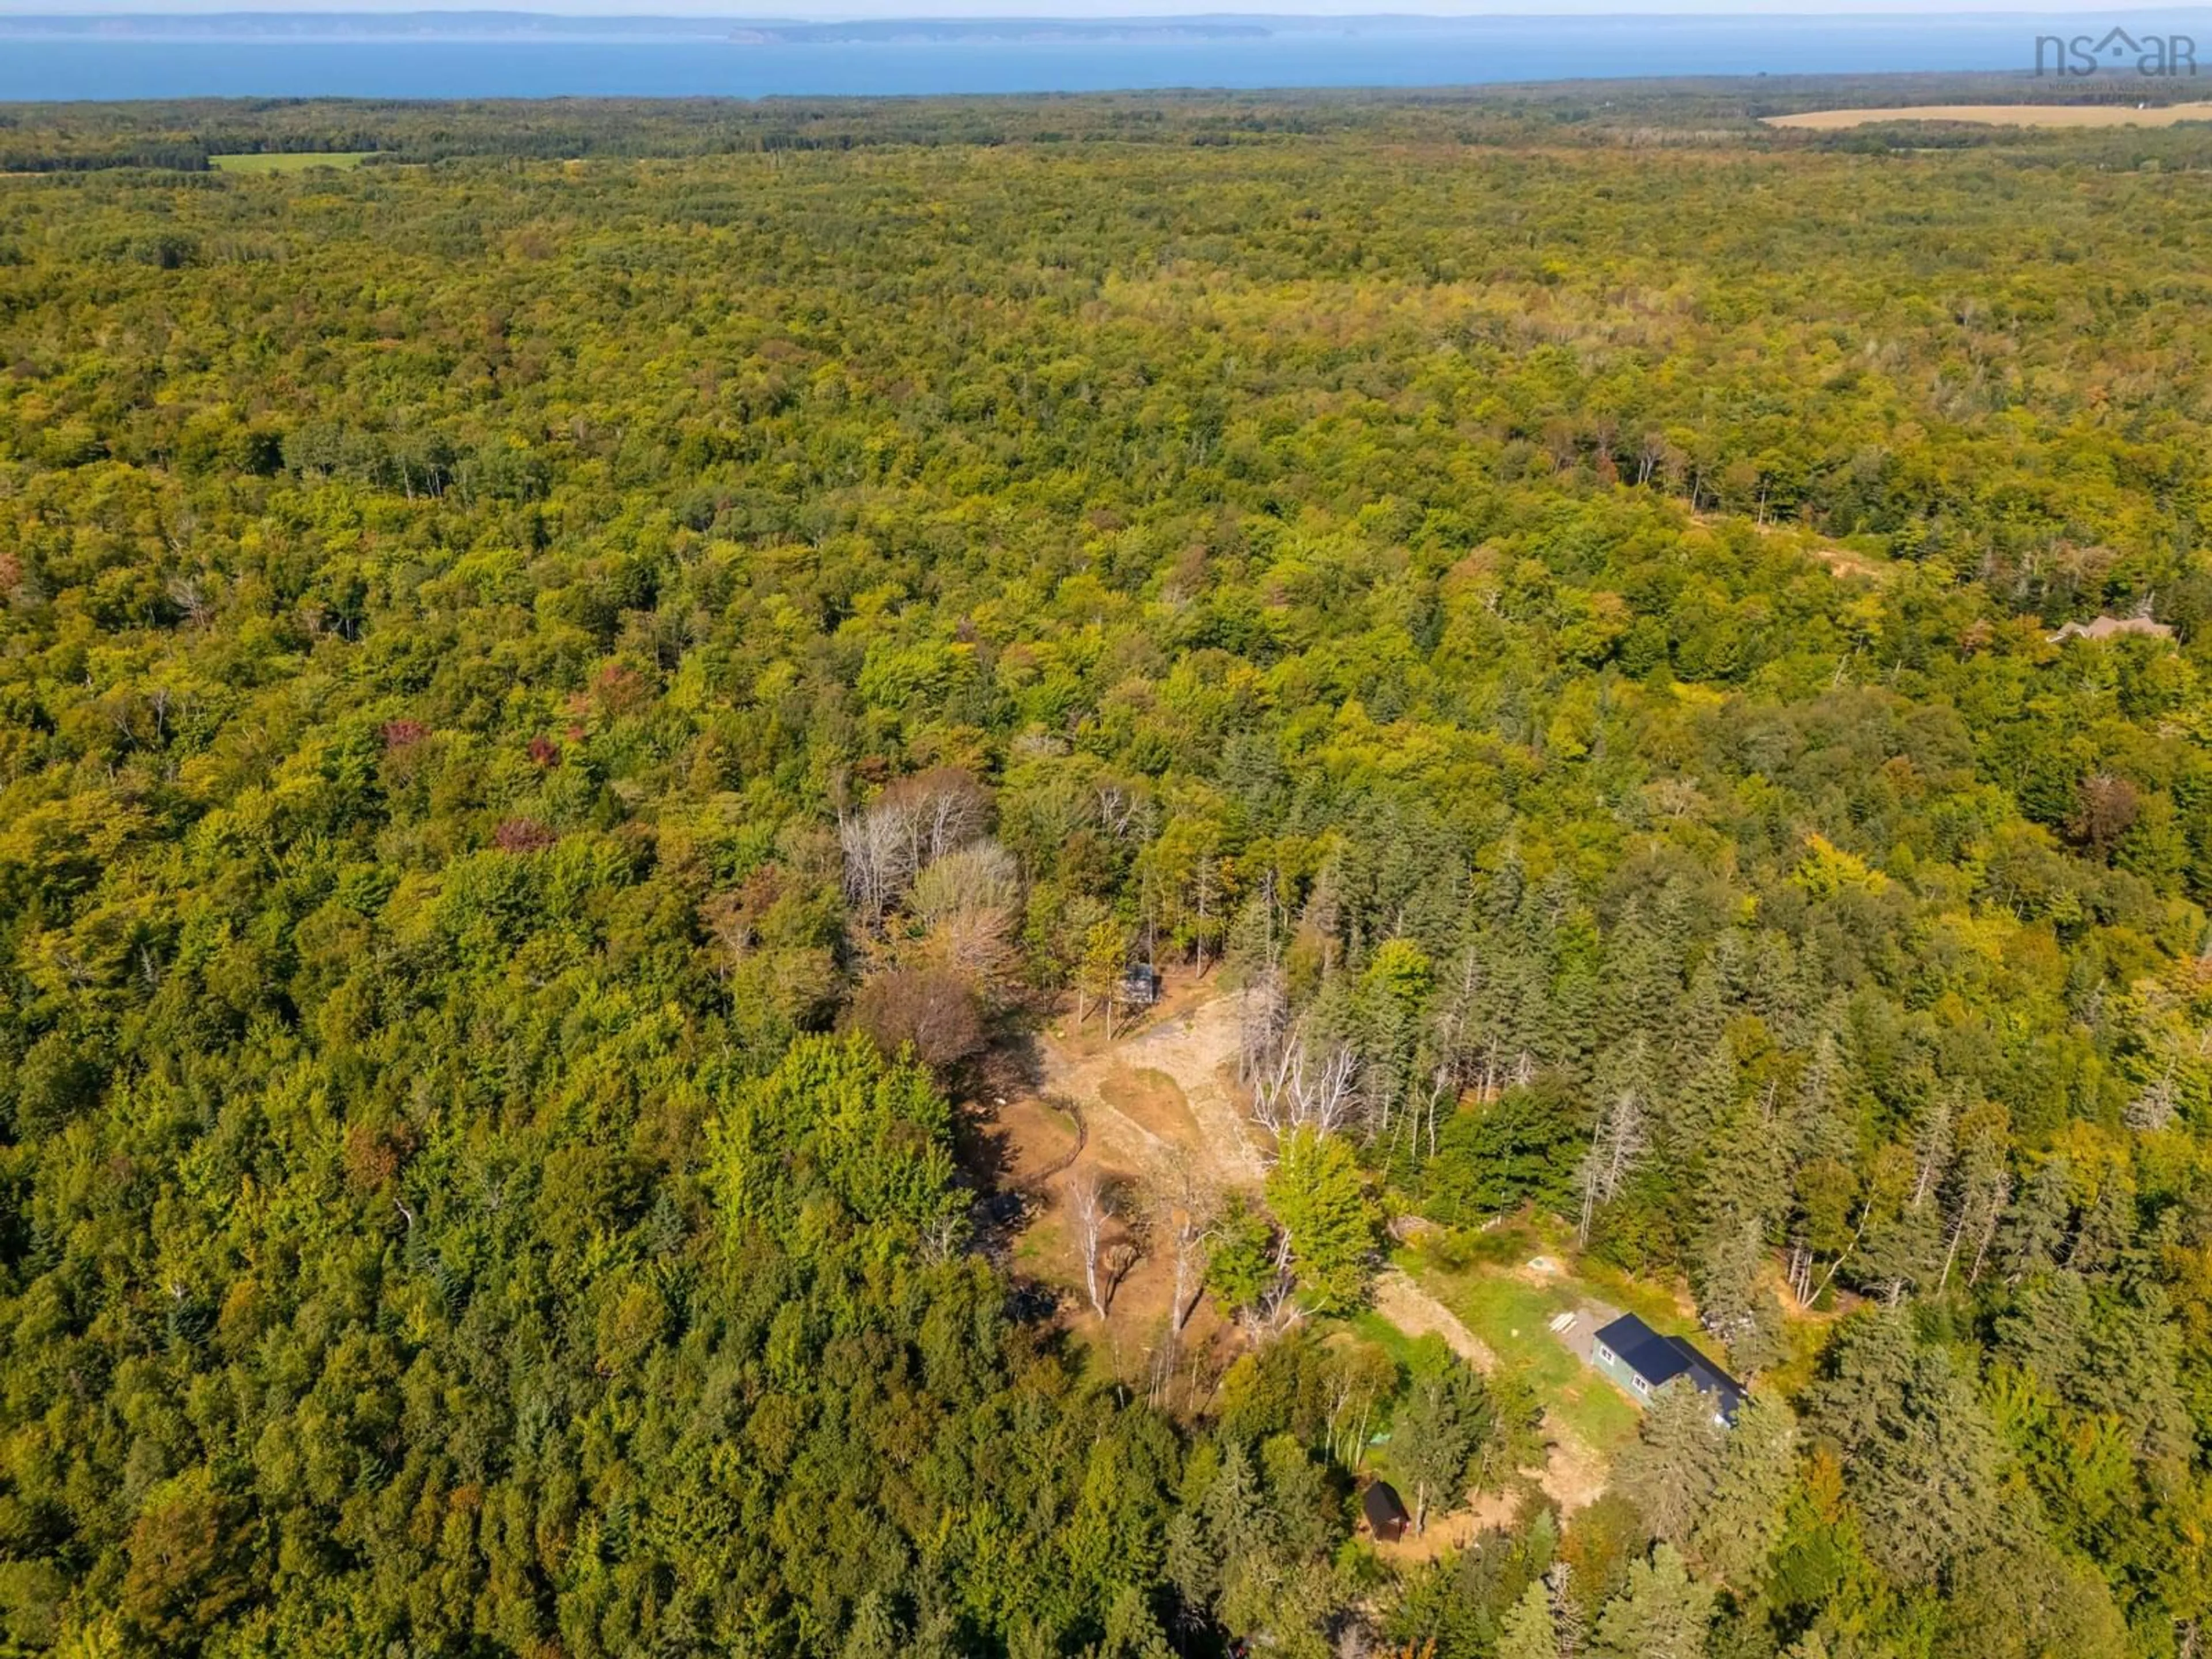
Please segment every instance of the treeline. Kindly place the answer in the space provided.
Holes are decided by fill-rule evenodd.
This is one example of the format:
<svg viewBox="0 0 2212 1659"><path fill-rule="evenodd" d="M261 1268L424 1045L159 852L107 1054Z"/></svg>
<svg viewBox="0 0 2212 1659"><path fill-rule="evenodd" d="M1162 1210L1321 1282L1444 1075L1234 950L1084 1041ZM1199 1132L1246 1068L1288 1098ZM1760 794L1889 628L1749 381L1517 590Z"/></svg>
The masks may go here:
<svg viewBox="0 0 2212 1659"><path fill-rule="evenodd" d="M477 155L553 161L578 157L705 156L836 151L915 144L963 146L1109 141L1182 143L1281 132L1376 128L1406 118L1402 106L1356 99L1332 102L1289 94L1085 95L1048 99L963 98L846 100L597 100L532 105L496 100L450 104L354 100L158 100L118 105L19 106L0 114L0 157L12 172L78 171L146 167L205 171L210 155L365 151L414 165Z"/></svg>
<svg viewBox="0 0 2212 1659"><path fill-rule="evenodd" d="M205 171L211 155L368 152L383 161L422 165L462 159L677 158L941 146L956 148L1097 143L1212 147L1303 137L1468 148L1738 145L1753 153L1838 150L1857 154L1973 148L2002 166L2200 168L2212 157L2201 127L2067 131L1911 124L1837 131L1777 130L1761 118L1804 110L1904 105L2051 101L2051 89L2014 76L1790 76L1607 82L1601 98L1585 82L1475 87L1423 91L1296 90L919 98L571 100L551 103L313 99L143 100L124 104L25 104L0 108L0 172L38 173L140 168ZM2066 88L2068 101L2140 101L2142 86Z"/></svg>
<svg viewBox="0 0 2212 1659"><path fill-rule="evenodd" d="M210 149L198 138L185 137L169 140L82 143L63 145L43 143L0 147L0 172L19 174L84 173L123 168L149 168L187 173L209 172Z"/></svg>
<svg viewBox="0 0 2212 1659"><path fill-rule="evenodd" d="M392 121L532 143L605 120L599 151L291 177L0 180L0 1615L22 1651L1127 1655L1359 1651L1789 1659L2183 1659L2212 1611L2212 1082L2203 408L2208 216L2185 180L2030 150L1868 160L1805 148L1460 145L1434 103L1316 103L1315 130L1187 143L1218 100L822 106L851 149L629 161L614 153L670 111L420 109ZM966 1107L998 1045L1054 1006L1093 1022L1139 962L1207 971L1241 999L1240 1081L1272 1158L1255 1191L1092 1194L1243 1334L1224 1372L1166 1316L1126 1384L988 1250L994 1216ZM1604 1498L1565 1514L1526 1479L1546 1430L1525 1379L1363 1340L1356 1316L1395 1216L1421 1215L1455 1260L1534 1216L1601 1262L1686 1289L1708 1340L1757 1386L1735 1431L1667 1395ZM1350 1537L1363 1450L1383 1431L1423 1522L1477 1500L1504 1525L1403 1574ZM382 132L384 116L210 107L228 143ZM938 119L1085 131L1069 112L1174 140L939 143Z"/></svg>

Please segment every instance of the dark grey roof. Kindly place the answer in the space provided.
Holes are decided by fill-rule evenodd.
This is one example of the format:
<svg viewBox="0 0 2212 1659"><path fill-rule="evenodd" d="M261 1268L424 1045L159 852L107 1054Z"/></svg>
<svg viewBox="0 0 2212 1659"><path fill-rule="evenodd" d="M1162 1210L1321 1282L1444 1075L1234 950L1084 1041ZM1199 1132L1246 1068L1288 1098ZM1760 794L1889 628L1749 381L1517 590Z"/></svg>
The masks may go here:
<svg viewBox="0 0 2212 1659"><path fill-rule="evenodd" d="M1370 1484L1362 1495L1363 1510L1371 1527L1378 1528L1389 1525L1405 1525L1410 1518L1395 1489L1389 1483L1377 1480Z"/></svg>
<svg viewBox="0 0 2212 1659"><path fill-rule="evenodd" d="M1614 1321L1597 1332L1595 1338L1655 1389L1676 1377L1686 1376L1699 1391L1717 1397L1723 1414L1732 1419L1745 1391L1742 1385L1725 1374L1686 1339L1660 1335L1639 1317L1630 1313Z"/></svg>

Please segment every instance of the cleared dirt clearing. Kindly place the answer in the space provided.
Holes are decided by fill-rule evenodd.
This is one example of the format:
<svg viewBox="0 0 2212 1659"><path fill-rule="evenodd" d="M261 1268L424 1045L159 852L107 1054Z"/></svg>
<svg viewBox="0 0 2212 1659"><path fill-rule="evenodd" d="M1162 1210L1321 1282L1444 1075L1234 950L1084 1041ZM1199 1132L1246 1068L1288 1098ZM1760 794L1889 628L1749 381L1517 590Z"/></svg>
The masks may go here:
<svg viewBox="0 0 2212 1659"><path fill-rule="evenodd" d="M1952 105L1818 111L1763 118L1764 124L1780 128L1838 130L1881 123L1907 121L1950 122L2029 127L2076 128L2124 126L2164 127L2184 122L2212 120L2212 102L2191 103L2140 108L2130 106Z"/></svg>
<svg viewBox="0 0 2212 1659"><path fill-rule="evenodd" d="M1266 1173L1252 1131L1221 1074L1237 1054L1241 1006L1236 995L1213 996L1183 1012L1167 1013L1100 1052L1081 1055L1048 1035L1044 1042L1042 1091L1075 1099L1084 1111L1097 1155L1104 1163L1133 1174L1160 1157L1192 1158L1210 1177L1226 1188L1257 1187Z"/></svg>

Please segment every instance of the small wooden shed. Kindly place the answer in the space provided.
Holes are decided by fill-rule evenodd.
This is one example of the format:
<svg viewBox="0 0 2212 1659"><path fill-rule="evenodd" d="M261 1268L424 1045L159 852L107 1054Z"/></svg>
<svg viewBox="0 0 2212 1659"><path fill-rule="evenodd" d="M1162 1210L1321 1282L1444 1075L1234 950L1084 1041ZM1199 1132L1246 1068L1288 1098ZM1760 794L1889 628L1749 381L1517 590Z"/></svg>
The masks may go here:
<svg viewBox="0 0 2212 1659"><path fill-rule="evenodd" d="M1410 1523L1410 1517L1397 1493L1389 1483L1376 1479L1364 1490L1361 1500L1364 1516L1373 1536L1382 1541L1396 1541L1403 1536Z"/></svg>

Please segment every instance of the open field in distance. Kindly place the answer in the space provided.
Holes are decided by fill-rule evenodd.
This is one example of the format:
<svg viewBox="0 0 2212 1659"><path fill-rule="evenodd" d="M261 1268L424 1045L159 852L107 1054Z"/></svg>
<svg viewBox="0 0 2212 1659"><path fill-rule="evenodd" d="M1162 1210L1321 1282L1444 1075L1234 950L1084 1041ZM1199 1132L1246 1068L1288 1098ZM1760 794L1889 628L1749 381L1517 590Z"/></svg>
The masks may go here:
<svg viewBox="0 0 2212 1659"><path fill-rule="evenodd" d="M210 164L217 170L246 173L295 173L319 167L349 168L357 167L371 152L259 152L209 156Z"/></svg>
<svg viewBox="0 0 2212 1659"><path fill-rule="evenodd" d="M2082 128L2120 126L2168 126L2185 122L2212 120L2212 102L2197 102L2160 106L2102 105L1946 105L1815 111L1764 118L1765 125L1777 127L1838 131L1872 124L1912 120L2035 127Z"/></svg>

